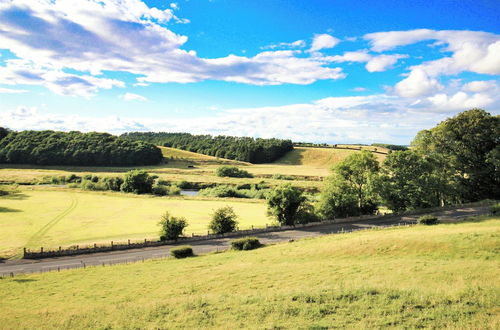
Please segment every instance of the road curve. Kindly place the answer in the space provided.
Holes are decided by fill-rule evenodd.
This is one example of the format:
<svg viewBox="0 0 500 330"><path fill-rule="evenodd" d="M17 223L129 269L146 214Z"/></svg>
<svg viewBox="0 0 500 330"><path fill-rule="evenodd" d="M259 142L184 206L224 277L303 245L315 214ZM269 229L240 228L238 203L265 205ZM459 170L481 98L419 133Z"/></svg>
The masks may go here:
<svg viewBox="0 0 500 330"><path fill-rule="evenodd" d="M24 259L20 260L6 261L0 264L0 277L6 277L18 274L53 271L72 268L80 268L90 266L106 266L119 263L136 262L151 259L168 257L170 249L177 245L165 245L162 246L128 250L115 251L81 255L29 260ZM269 232L252 235L258 238L263 244L271 244L304 238L364 229L382 226L407 225L414 224L419 215L412 215L408 216L398 216L387 218L360 220L356 222L313 226L283 231ZM462 207L432 213L438 216L440 222L453 222L466 218L489 213L489 207ZM219 238L189 243L193 248L195 254L204 254L228 249L230 241L235 238Z"/></svg>

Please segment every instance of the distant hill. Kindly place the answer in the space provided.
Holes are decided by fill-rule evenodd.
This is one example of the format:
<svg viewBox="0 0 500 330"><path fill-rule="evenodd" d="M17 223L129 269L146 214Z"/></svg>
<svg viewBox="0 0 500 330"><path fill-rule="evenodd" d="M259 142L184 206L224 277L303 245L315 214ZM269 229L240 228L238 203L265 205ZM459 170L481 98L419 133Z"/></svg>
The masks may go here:
<svg viewBox="0 0 500 330"><path fill-rule="evenodd" d="M334 165L353 153L358 152L360 147L365 150L373 151L373 147L353 146L344 146L343 144L342 148L322 148L300 147L295 147L294 150L286 154L286 155L275 162L276 164L291 165L303 165L328 168ZM385 158L385 154L376 152L375 155L379 161L383 161Z"/></svg>
<svg viewBox="0 0 500 330"><path fill-rule="evenodd" d="M169 161L181 161L192 162L198 164L224 164L245 165L249 165L249 163L232 160L223 158L219 158L212 156L202 154L179 149L159 146L160 150L161 150L164 157Z"/></svg>
<svg viewBox="0 0 500 330"><path fill-rule="evenodd" d="M294 148L291 140L253 138L249 137L218 136L204 135L194 135L187 133L147 132L131 132L122 134L120 137L128 140L149 142L159 146L171 147L216 157L252 163L269 163L278 159Z"/></svg>

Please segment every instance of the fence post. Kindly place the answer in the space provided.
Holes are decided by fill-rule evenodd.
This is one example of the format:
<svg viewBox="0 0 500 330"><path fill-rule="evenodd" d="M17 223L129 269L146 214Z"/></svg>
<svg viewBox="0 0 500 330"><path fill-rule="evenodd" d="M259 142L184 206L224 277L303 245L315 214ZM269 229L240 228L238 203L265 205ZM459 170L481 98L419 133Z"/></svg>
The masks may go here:
<svg viewBox="0 0 500 330"><path fill-rule="evenodd" d="M98 244L94 243L94 249L97 249L97 245Z"/></svg>
<svg viewBox="0 0 500 330"><path fill-rule="evenodd" d="M23 251L23 257L26 256L26 249L24 246Z"/></svg>
<svg viewBox="0 0 500 330"><path fill-rule="evenodd" d="M113 241L111 241L111 248L113 251Z"/></svg>
<svg viewBox="0 0 500 330"><path fill-rule="evenodd" d="M43 247L40 248L40 253L43 253Z"/></svg>
<svg viewBox="0 0 500 330"><path fill-rule="evenodd" d="M128 239L128 244L130 247L130 239Z"/></svg>

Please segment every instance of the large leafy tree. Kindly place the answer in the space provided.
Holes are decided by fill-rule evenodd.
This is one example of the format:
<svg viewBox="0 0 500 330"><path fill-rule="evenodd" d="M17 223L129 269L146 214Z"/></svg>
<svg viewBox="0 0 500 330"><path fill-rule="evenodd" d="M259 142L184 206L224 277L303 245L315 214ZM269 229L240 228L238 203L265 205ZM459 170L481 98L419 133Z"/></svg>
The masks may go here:
<svg viewBox="0 0 500 330"><path fill-rule="evenodd" d="M306 205L306 198L300 190L288 184L284 184L272 190L267 196L268 214L274 216L281 225L293 225L296 223L298 214L300 209Z"/></svg>
<svg viewBox="0 0 500 330"><path fill-rule="evenodd" d="M437 156L429 157L423 157L415 151L397 151L389 154L383 164L377 184L377 190L384 204L391 209L395 211L402 211L410 209L438 206L442 204L452 193L452 185L450 184L448 175L442 175L446 172L440 167L441 161Z"/></svg>
<svg viewBox="0 0 500 330"><path fill-rule="evenodd" d="M374 155L368 151L364 151L353 153L335 166L332 175L325 180L325 185L320 196L319 211L325 218L342 217L342 216L372 213L377 209L377 197L374 188L379 169L379 164Z"/></svg>
<svg viewBox="0 0 500 330"><path fill-rule="evenodd" d="M457 188L458 196L461 201L473 201L488 198L500 199L500 185L498 171L498 163L497 159L500 135L500 116L494 116L481 109L472 109L459 114L442 122L431 130L420 132L412 143L413 147L425 157L431 157L438 155L443 158L443 166L453 171L452 177Z"/></svg>

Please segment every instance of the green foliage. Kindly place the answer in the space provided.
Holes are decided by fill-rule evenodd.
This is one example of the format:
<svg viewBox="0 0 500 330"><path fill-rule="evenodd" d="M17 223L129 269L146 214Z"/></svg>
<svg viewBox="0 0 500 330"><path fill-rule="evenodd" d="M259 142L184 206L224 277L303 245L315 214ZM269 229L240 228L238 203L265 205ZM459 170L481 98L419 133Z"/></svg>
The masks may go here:
<svg viewBox="0 0 500 330"><path fill-rule="evenodd" d="M217 176L222 177L229 177L246 178L250 178L254 177L250 173L235 166L229 166L225 165L217 168L215 172Z"/></svg>
<svg viewBox="0 0 500 330"><path fill-rule="evenodd" d="M82 179L81 177L75 174L71 174L67 176L65 180L66 183L80 183Z"/></svg>
<svg viewBox="0 0 500 330"><path fill-rule="evenodd" d="M214 136L206 135L192 135L188 133L171 133L161 132L157 133L149 132L133 132L120 135L123 139L146 141L154 144L181 149L217 157L230 159L254 163L269 163L278 159L293 149L293 145L290 140L268 139L256 139L248 137Z"/></svg>
<svg viewBox="0 0 500 330"><path fill-rule="evenodd" d="M380 195L383 202L387 207L396 212L419 208L434 207L441 205L446 197L452 190L448 177L443 175L444 171L439 165L439 160L435 157L423 157L415 151L395 151L387 156L383 164L377 186L377 191Z"/></svg>
<svg viewBox="0 0 500 330"><path fill-rule="evenodd" d="M500 199L500 174L498 169L500 125L500 116L494 116L481 109L472 109L459 114L442 122L432 129L419 132L412 143L413 148L426 157L442 157L442 163L440 167L448 170L445 174L456 188L452 191L460 203L486 199Z"/></svg>
<svg viewBox="0 0 500 330"><path fill-rule="evenodd" d="M404 151L408 150L408 146L390 144L378 143L372 143L371 146L380 147L395 151Z"/></svg>
<svg viewBox="0 0 500 330"><path fill-rule="evenodd" d="M373 214L377 208L377 196L374 190L379 169L379 165L375 157L371 152L365 150L358 153L353 153L336 165L333 169L333 174L325 180L325 185L321 193L318 209L319 213L326 219L332 219L335 217L343 217L364 214Z"/></svg>
<svg viewBox="0 0 500 330"><path fill-rule="evenodd" d="M190 257L194 256L193 250L191 246L185 245L186 246L181 246L174 248L170 249L170 255L178 259L183 258Z"/></svg>
<svg viewBox="0 0 500 330"><path fill-rule="evenodd" d="M121 191L126 192L132 192L137 194L150 193L152 192L152 187L154 180L154 178L148 175L148 173L142 170L133 170L126 173L123 184L121 186Z"/></svg>
<svg viewBox="0 0 500 330"><path fill-rule="evenodd" d="M418 224L429 225L433 225L438 223L438 218L435 216L428 214L429 215L424 215L418 218L417 222Z"/></svg>
<svg viewBox="0 0 500 330"><path fill-rule="evenodd" d="M274 216L281 225L295 225L297 218L297 214L301 208L305 206L306 200L301 191L287 183L276 188L270 191L267 196L268 212L269 215Z"/></svg>
<svg viewBox="0 0 500 330"><path fill-rule="evenodd" d="M258 189L253 185L250 189L239 189L233 186L227 185L217 185L217 186L210 188L201 189L199 192L199 196L215 197L224 198L226 197L231 198L243 198L264 199L266 198L266 194L271 190L267 189Z"/></svg>
<svg viewBox="0 0 500 330"><path fill-rule="evenodd" d="M490 208L490 212L494 215L500 214L500 203L498 203L496 204L491 206Z"/></svg>
<svg viewBox="0 0 500 330"><path fill-rule="evenodd" d="M120 191L122 185L124 181L125 180L121 177L105 177L101 180L106 190L116 191Z"/></svg>
<svg viewBox="0 0 500 330"><path fill-rule="evenodd" d="M296 179L292 176L285 175L281 174L274 174L272 177L272 179L279 180L294 180Z"/></svg>
<svg viewBox="0 0 500 330"><path fill-rule="evenodd" d="M82 133L74 131L70 132L40 131L26 131L16 132L10 131L0 142L0 163L34 164L45 165L71 165L94 166L149 165L160 163L163 158L161 150L152 144L140 141L130 141L105 133Z"/></svg>
<svg viewBox="0 0 500 330"><path fill-rule="evenodd" d="M237 239L231 241L230 243L233 250L252 250L258 248L262 245L259 240L255 237L247 237L243 238Z"/></svg>
<svg viewBox="0 0 500 330"><path fill-rule="evenodd" d="M160 233L160 240L164 241L165 240L176 240L183 235L184 230L188 225L187 220L183 217L178 217L172 216L169 212L165 212L160 220L159 224L161 228Z"/></svg>
<svg viewBox="0 0 500 330"><path fill-rule="evenodd" d="M228 206L217 209L212 215L210 223L209 223L208 227L210 231L216 234L222 234L235 231L238 225L237 216L232 207Z"/></svg>

